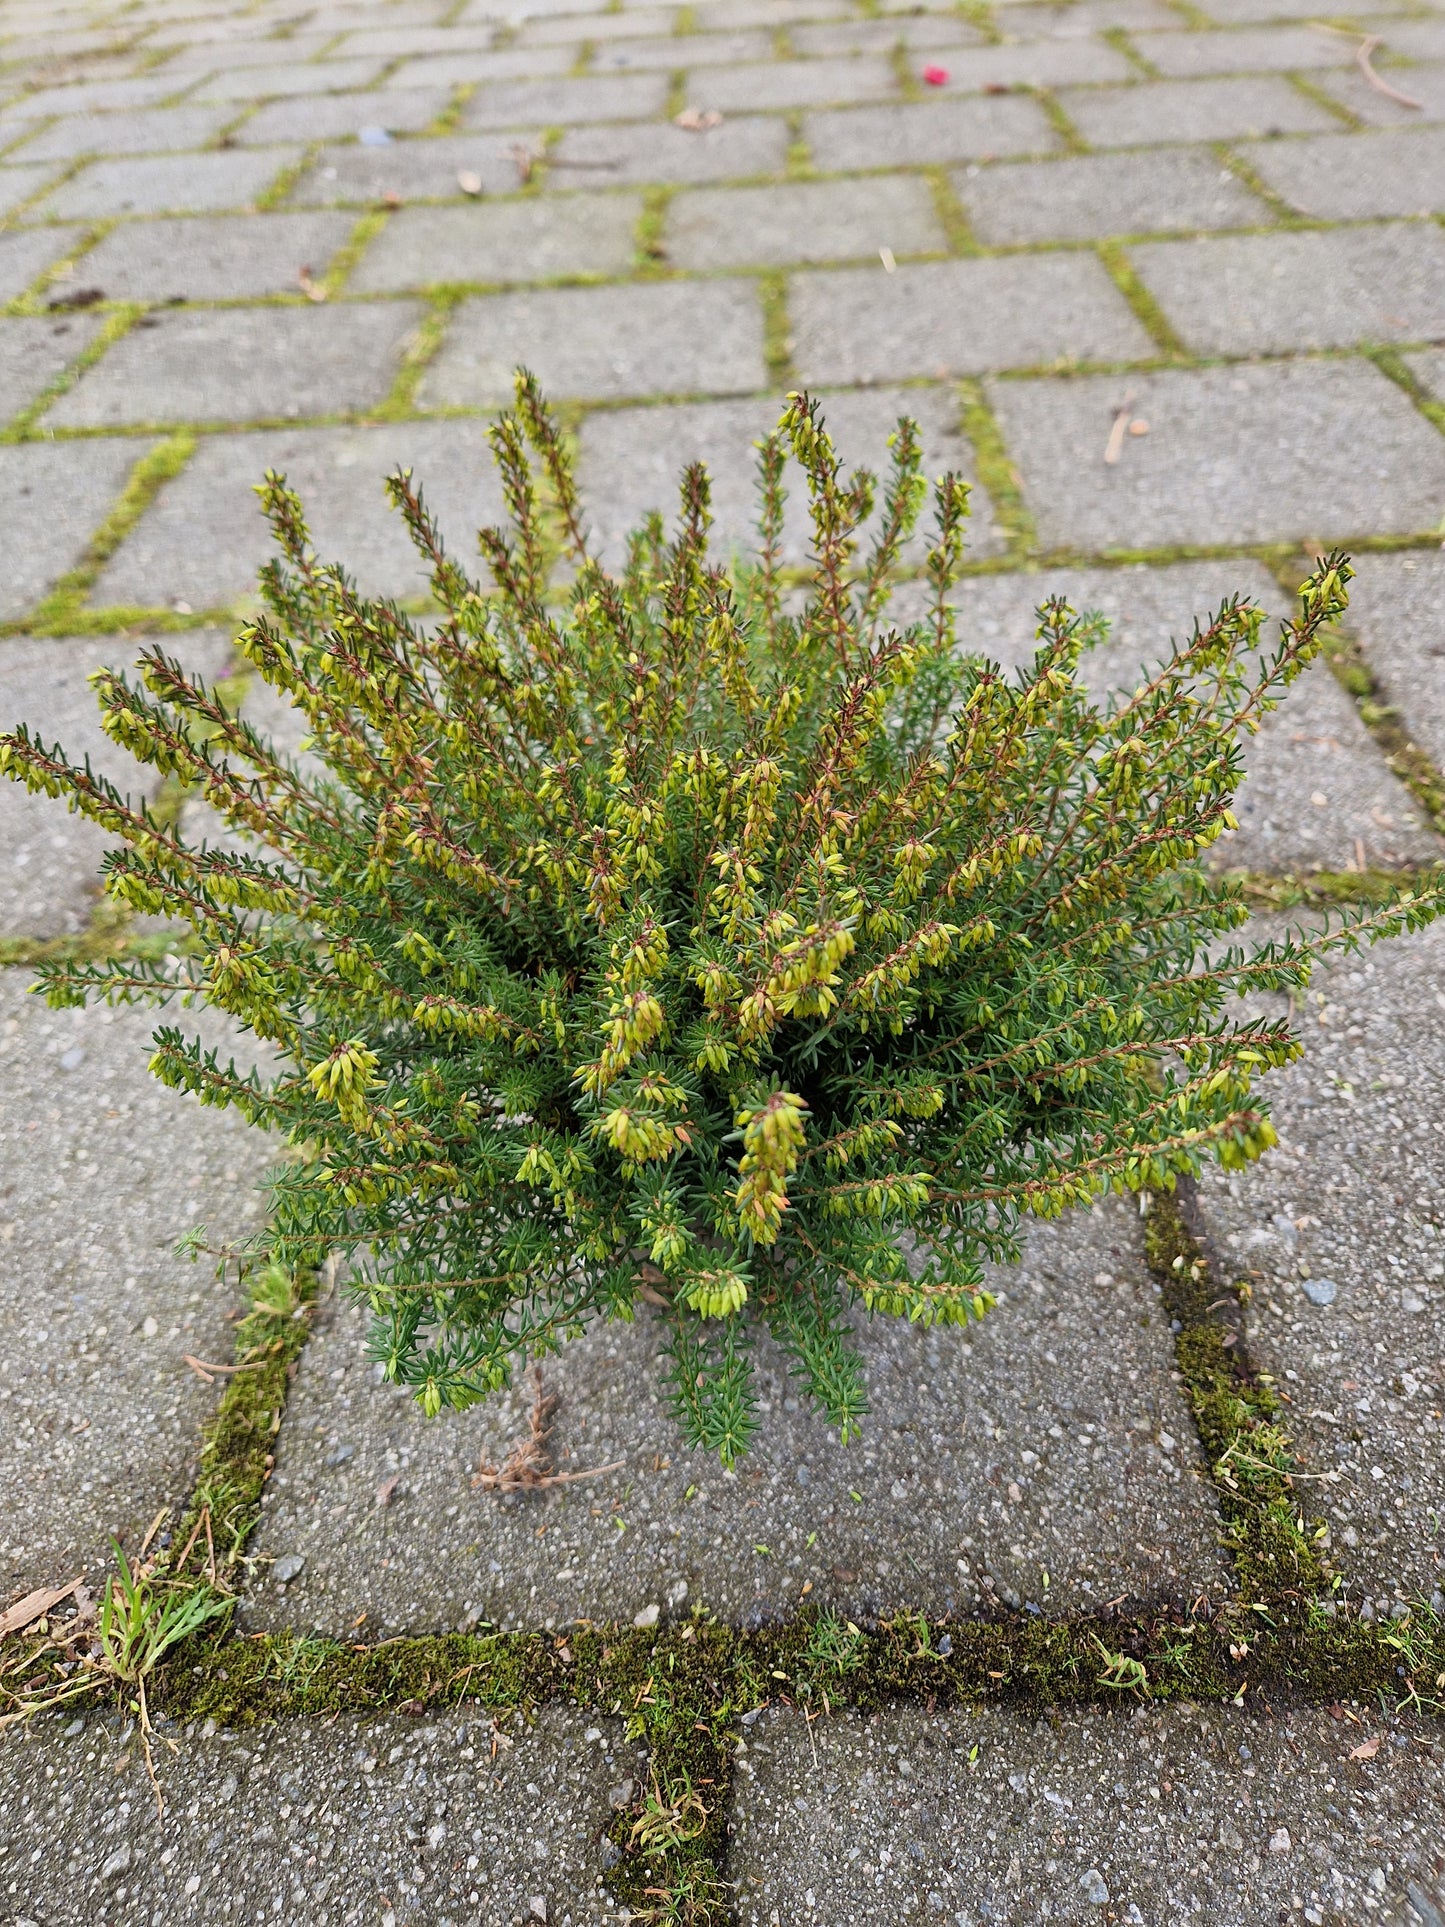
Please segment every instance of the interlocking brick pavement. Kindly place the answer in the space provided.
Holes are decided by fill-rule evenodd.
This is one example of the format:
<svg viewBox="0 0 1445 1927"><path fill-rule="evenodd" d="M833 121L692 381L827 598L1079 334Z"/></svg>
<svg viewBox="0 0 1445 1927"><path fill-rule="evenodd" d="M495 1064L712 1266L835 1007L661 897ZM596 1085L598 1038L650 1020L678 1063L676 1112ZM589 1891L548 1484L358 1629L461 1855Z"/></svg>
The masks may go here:
<svg viewBox="0 0 1445 1927"><path fill-rule="evenodd" d="M1121 682L1234 586L1277 610L1312 545L1341 542L1360 557L1348 635L1251 746L1238 835L1217 854L1263 878L1423 865L1439 856L1445 662L1445 20L1437 0L1382 0L1351 33L1299 0L727 0L0 0L0 724L21 714L135 781L86 716L84 676L164 624L220 671L267 549L251 486L273 464L302 488L319 550L422 611L426 584L380 490L387 468L412 463L459 555L501 506L483 430L523 358L566 406L604 556L641 512L672 504L675 462L711 454L720 549L747 539L750 446L793 383L815 384L847 456L877 464L899 409L919 415L929 459L975 480L975 541L957 598L963 642L1015 663L1028 653L1031 605L1056 590L1117 620L1094 680ZM645 1331L624 1358L592 1338L566 1363L577 1452L609 1428L653 1470L608 1500L639 1535L575 1505L568 1578L524 1506L501 1513L469 1481L518 1408L429 1430L372 1385L349 1312L318 1335L299 1372L259 1550L308 1555L292 1587L257 1578L255 1621L432 1632L482 1610L520 1622L667 1605L678 1585L731 1615L787 1610L795 1555L840 1605L1020 1597L1056 1574L1052 1613L1109 1581L1141 1598L1228 1580L1137 1253L1086 1254L1062 1233L1057 1305L1019 1285L955 1373L904 1330L879 1350L875 1460L846 1475L780 1391L754 1485L719 1486L704 1513L673 1488L703 1481L654 1426ZM1440 1921L1445 1823L1430 1729L1398 1729L1375 1766L1349 1766L1330 1719L1078 1717L1064 1729L898 1713L853 1738L761 1728L729 1862L740 1922L1131 1919ZM554 1922L621 1918L601 1881L609 1779L646 1763L556 1722L522 1741L494 1786L462 1718L418 1733L280 1731L255 1749L194 1734L175 1768L198 1827L160 1834L132 1782L111 1772L125 1733L103 1719L0 1741L0 1918L124 1922L286 1912L309 1921L513 1922L542 1897ZM245 1220L264 1152L146 1085L142 1019L51 1016L6 976L0 1120L0 1551L13 1592L98 1566L106 1532L185 1501L205 1390L179 1354L223 1342L225 1295L166 1255L192 1199ZM1298 1404L1300 1437L1332 1481L1327 1514L1346 1593L1384 1616L1438 1584L1442 1401L1438 1065L1439 941L1427 937L1322 979L1306 1060L1281 1083L1282 1151L1202 1197L1212 1235L1257 1278L1255 1343ZM0 928L11 956L88 927L102 838L8 785L0 794ZM915 1432L935 1430L935 1473L974 1521L917 1487ZM395 1458L415 1490L373 1515L367 1482ZM1090 1387L1087 1348L1118 1325L1109 1392ZM334 1781L333 1861L311 1822ZM1125 407L1140 429L1106 465L1111 425ZM794 499L784 539L801 561L807 536ZM1316 1274L1337 1285L1327 1307L1302 1295ZM1139 1531L1118 1509L1134 1478Z"/></svg>

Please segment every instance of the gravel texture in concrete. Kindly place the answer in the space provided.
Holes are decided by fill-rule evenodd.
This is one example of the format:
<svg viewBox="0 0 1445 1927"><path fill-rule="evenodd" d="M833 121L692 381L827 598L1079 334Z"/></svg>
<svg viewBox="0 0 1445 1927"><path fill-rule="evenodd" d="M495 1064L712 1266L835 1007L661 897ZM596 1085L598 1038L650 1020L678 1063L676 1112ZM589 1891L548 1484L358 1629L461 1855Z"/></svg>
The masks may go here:
<svg viewBox="0 0 1445 1927"><path fill-rule="evenodd" d="M46 1718L0 1749L0 1875L9 1920L54 1923L106 1922L111 1927L285 1917L322 1927L515 1927L518 1922L594 1927L623 1919L603 1888L605 1827L646 1771L646 1755L622 1739L620 1724L547 1710L533 1724L464 1713L423 1721L401 1716L282 1723L240 1731L159 1727L154 1744L166 1805L159 1820L132 1722L111 1717Z"/></svg>
<svg viewBox="0 0 1445 1927"><path fill-rule="evenodd" d="M777 1927L797 1920L832 1927L917 1919L961 1927L1008 1922L1118 1922L1147 1927L1199 1919L1218 1927L1258 1927L1263 1921L1425 1923L1431 1927L1445 1901L1445 1756L1434 1723L1386 1719L1373 1709L1307 1710L1264 1719L1233 1709L1122 1705L1113 1710L1073 1709L1035 1721L999 1710L933 1716L911 1711L805 1723L794 1714L765 1714L744 1737L730 1859L740 1927ZM1371 1738L1380 1746L1368 1761L1349 1756Z"/></svg>
<svg viewBox="0 0 1445 1927"><path fill-rule="evenodd" d="M927 1332L879 1318L860 1332L872 1415L848 1448L800 1401L784 1360L769 1343L757 1347L760 1432L734 1473L686 1447L665 1405L658 1325L645 1310L635 1326L596 1326L545 1366L544 1386L560 1398L549 1445L558 1472L617 1469L536 1495L497 1495L472 1483L483 1461L500 1464L527 1422L531 1381L466 1414L430 1423L365 1360L361 1315L343 1307L311 1342L301 1365L258 1539L258 1585L246 1604L247 1624L312 1626L339 1634L363 1608L377 1632L443 1630L485 1619L512 1624L673 1613L696 1602L738 1621L785 1615L804 1598L866 1615L908 1602L936 1612L1005 1603L1058 1614L1117 1597L1187 1600L1230 1587L1188 1417L1173 1376L1168 1329L1141 1261L1137 1212L1117 1201L1032 1231L1025 1264L993 1280L1004 1299L977 1329ZM301 1555L303 1569L285 1585L269 1577L269 1561Z"/></svg>
<svg viewBox="0 0 1445 1927"><path fill-rule="evenodd" d="M1427 752L1437 768L1445 767L1445 555L1426 551L1402 555L1367 555L1356 558L1356 581L1352 584L1349 625L1385 698L1405 725L1412 740Z"/></svg>

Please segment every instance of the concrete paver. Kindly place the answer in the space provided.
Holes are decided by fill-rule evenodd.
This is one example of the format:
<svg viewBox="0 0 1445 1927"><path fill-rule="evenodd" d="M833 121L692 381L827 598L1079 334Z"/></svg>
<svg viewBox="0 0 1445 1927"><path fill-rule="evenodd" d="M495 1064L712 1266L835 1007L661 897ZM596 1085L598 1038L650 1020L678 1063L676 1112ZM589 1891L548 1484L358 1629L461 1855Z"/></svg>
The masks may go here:
<svg viewBox="0 0 1445 1927"><path fill-rule="evenodd" d="M63 220L176 212L202 212L252 206L283 171L301 158L304 149L276 147L256 150L124 158L93 161L46 200L43 211Z"/></svg>
<svg viewBox="0 0 1445 1927"><path fill-rule="evenodd" d="M666 258L679 267L700 269L760 265L781 266L876 256L885 247L896 257L943 250L946 241L926 182L910 177L884 176L859 180L773 187L700 189L679 195L669 207L665 238Z"/></svg>
<svg viewBox="0 0 1445 1927"><path fill-rule="evenodd" d="M27 993L30 977L13 969L0 976L0 1142L0 1410L6 1441L0 1489L0 1585L6 1597L103 1569L113 1534L134 1549L160 1507L182 1508L194 1475L200 1423L215 1395L184 1363L184 1352L211 1359L226 1348L236 1292L216 1283L209 1263L190 1264L174 1255L174 1242L196 1223L206 1223L218 1244L259 1229L262 1201L254 1187L275 1149L233 1114L208 1111L159 1085L148 1073L149 1039L156 1023L170 1021L224 1049L227 1032L214 1021L128 1009L55 1012Z"/></svg>
<svg viewBox="0 0 1445 1927"><path fill-rule="evenodd" d="M230 604L254 595L258 568L275 553L253 489L269 466L284 472L305 501L317 552L348 567L366 593L417 597L426 587L422 565L399 519L386 502L382 480L396 465L410 465L434 507L450 549L466 564L474 555L473 530L502 516L501 497L481 423L459 421L266 432L206 439L180 476L168 484L101 575L91 597L97 606L168 606L180 600L197 609ZM193 532L200 526L210 531L206 544L197 544Z"/></svg>
<svg viewBox="0 0 1445 1927"><path fill-rule="evenodd" d="M1445 1300L1445 1172L1437 1102L1443 1070L1439 997L1445 948L1437 928L1317 971L1298 1019L1307 1055L1274 1080L1273 1112L1282 1143L1258 1164L1235 1176L1210 1171L1201 1187L1201 1205L1225 1267L1254 1281L1251 1347L1258 1364L1273 1372L1289 1400L1289 1423L1313 1476L1337 1474L1336 1483L1312 1484L1310 1498L1328 1524L1347 1591L1383 1615L1408 1596L1441 1599L1445 1533L1438 1502L1445 1472L1445 1379L1439 1312Z"/></svg>
<svg viewBox="0 0 1445 1927"><path fill-rule="evenodd" d="M1298 212L1318 218L1342 220L1372 216L1425 215L1445 208L1445 129L1428 127L1403 133L1384 132L1365 138L1333 135L1261 149L1254 158L1262 178Z"/></svg>
<svg viewBox="0 0 1445 1927"><path fill-rule="evenodd" d="M290 1912L327 1927L382 1921L500 1927L542 1918L531 1903L540 1898L551 1922L591 1927L623 1919L603 1889L600 1837L613 1814L611 1795L622 1780L644 1777L646 1756L621 1738L620 1723L545 1710L531 1727L508 1719L498 1760L491 1720L462 1712L422 1723L397 1715L198 1732L159 1728L171 1745L158 1747L167 1810L158 1822L132 1725L91 1715L71 1724L48 1718L0 1752L0 1833L19 1851L15 1899L40 1921L93 1919L130 1927L159 1918L182 1923Z"/></svg>
<svg viewBox="0 0 1445 1927"><path fill-rule="evenodd" d="M4 579L0 586L0 615L13 619L27 613L62 575L81 561L91 537L122 490L132 466L154 444L142 439L91 444L44 442L0 447L0 499L10 547Z"/></svg>
<svg viewBox="0 0 1445 1927"><path fill-rule="evenodd" d="M1099 550L1304 539L1345 541L1365 531L1415 533L1434 527L1445 488L1445 445L1399 390L1371 367L1358 363L1300 361L1073 380L995 383L991 394L1045 545ZM1126 395L1151 432L1129 440L1120 462L1110 467L1103 462L1112 422Z"/></svg>
<svg viewBox="0 0 1445 1927"><path fill-rule="evenodd" d="M567 130L557 147L548 154L547 184L575 188L599 179L620 185L652 183L688 184L782 173L788 155L788 129L781 117L727 116L718 125L691 131L669 124L644 122Z"/></svg>
<svg viewBox="0 0 1445 1927"><path fill-rule="evenodd" d="M421 315L415 305L400 303L205 310L152 314L120 341L50 411L47 419L57 425L96 427L139 421L249 420L267 416L312 416L363 409L384 399L394 380L401 350Z"/></svg>
<svg viewBox="0 0 1445 1927"><path fill-rule="evenodd" d="M479 87L463 109L464 125L481 129L507 128L600 121L646 119L660 112L667 99L668 83L666 74L487 83Z"/></svg>
<svg viewBox="0 0 1445 1927"><path fill-rule="evenodd" d="M527 282L625 273L632 263L642 203L638 195L583 193L549 202L547 219L539 222L535 201L523 198L489 204L400 210L367 253L348 284L352 293L380 292L442 284Z"/></svg>
<svg viewBox="0 0 1445 1927"><path fill-rule="evenodd" d="M99 331L100 323L94 316L57 316L16 319L0 338L0 416L8 420L23 408L28 407L55 378L80 355Z"/></svg>
<svg viewBox="0 0 1445 1927"><path fill-rule="evenodd" d="M1150 353L1150 340L1097 259L1082 254L1060 253L906 266L889 275L879 266L796 276L789 293L795 363L805 383L867 382L917 376L947 377L1078 360L1137 359Z"/></svg>
<svg viewBox="0 0 1445 1927"><path fill-rule="evenodd" d="M1410 107L1372 87L1358 71L1347 71L1321 78L1324 91L1368 125L1376 127L1416 127L1445 118L1445 65L1421 63L1392 69L1386 69L1386 81L1416 104Z"/></svg>
<svg viewBox="0 0 1445 1927"><path fill-rule="evenodd" d="M287 198L290 204L368 203L390 205L412 200L465 199L458 177L463 173L477 176L484 195L512 194L521 184L515 149L527 154L541 153L541 143L534 134L512 132L503 134L476 133L431 139L399 141L379 147L353 145L324 148Z"/></svg>
<svg viewBox="0 0 1445 1927"><path fill-rule="evenodd" d="M423 403L487 408L510 398L513 368L525 360L553 396L604 399L662 393L751 391L765 386L761 306L754 285L742 280L547 290L476 298L462 304L420 390Z"/></svg>
<svg viewBox="0 0 1445 1927"><path fill-rule="evenodd" d="M85 236L84 228L55 226L0 233L0 299L11 301L22 295L45 272L64 260L68 254Z"/></svg>
<svg viewBox="0 0 1445 1927"><path fill-rule="evenodd" d="M1043 154L1057 148L1057 137L1038 102L1026 98L987 97L820 112L804 116L801 133L815 166L822 170L949 163L1014 154Z"/></svg>
<svg viewBox="0 0 1445 1927"><path fill-rule="evenodd" d="M118 225L86 254L79 269L86 285L100 288L109 300L173 301L220 301L298 292L303 267L319 280L351 232L354 216L322 212L175 217Z"/></svg>
<svg viewBox="0 0 1445 1927"><path fill-rule="evenodd" d="M18 161L72 160L84 155L142 154L210 146L235 113L219 107L181 107L167 110L69 114L36 131L8 158Z"/></svg>
<svg viewBox="0 0 1445 1927"><path fill-rule="evenodd" d="M371 1627L394 1632L450 1629L481 1615L510 1626L674 1612L698 1602L734 1621L786 1614L802 1597L858 1615L913 1603L933 1612L1029 1602L1048 1613L1087 1610L1122 1592L1152 1600L1220 1597L1231 1584L1171 1362L1167 1325L1141 1262L1137 1210L1117 1201L1031 1231L1025 1264L992 1279L1002 1302L970 1335L879 1318L860 1332L871 1407L861 1440L847 1447L797 1399L783 1359L768 1342L757 1345L760 1429L749 1456L730 1474L706 1454L686 1451L664 1403L656 1322L595 1327L546 1365L545 1384L561 1398L550 1441L559 1470L623 1465L605 1476L523 1500L477 1490L471 1480L483 1458L499 1464L527 1418L530 1383L447 1423L427 1423L407 1393L385 1389L364 1356L361 1314L345 1309L310 1343L299 1372L255 1550L264 1557L302 1555L305 1567L286 1587L264 1578L245 1606L251 1626L302 1624L340 1633L364 1607ZM375 1494L393 1473L400 1482L384 1508Z"/></svg>
<svg viewBox="0 0 1445 1927"><path fill-rule="evenodd" d="M1359 342L1406 342L1433 339L1445 331L1445 233L1430 223L1403 223L1334 231L1234 237L1143 245L1133 251L1134 265L1179 334L1199 353L1242 355L1351 346Z"/></svg>
<svg viewBox="0 0 1445 1927"><path fill-rule="evenodd" d="M1439 553L1426 552L1395 556L1361 556L1356 563L1357 581L1351 586L1350 629L1362 646L1367 663L1381 685L1383 696L1396 710L1413 740L1425 750L1437 767L1445 766L1445 562Z"/></svg>
<svg viewBox="0 0 1445 1927"><path fill-rule="evenodd" d="M1133 35L1132 43L1141 55L1164 76L1173 78L1250 71L1299 71L1348 65L1354 56L1344 37L1304 25L1248 26L1232 32L1179 33L1174 31Z"/></svg>
<svg viewBox="0 0 1445 1927"><path fill-rule="evenodd" d="M449 105L450 89L437 85L418 85L355 93L350 92L269 101L244 120L232 131L233 144L248 145L355 138L365 130L379 128L394 135L416 133L430 126Z"/></svg>
<svg viewBox="0 0 1445 1927"><path fill-rule="evenodd" d="M1445 1821L1445 1762L1433 1727L1365 1714L1365 1726L1383 1745L1368 1765L1347 1759L1363 1728L1317 1709L1265 1720L1230 1708L1120 1708L1070 1710L1036 1721L1000 1710L930 1716L913 1712L805 1723L795 1715L767 1714L746 1735L730 1859L741 1927L795 1918L800 1891L808 1918L828 1927L864 1920L940 1919L955 1927L1015 1920L1157 1922L1204 1918L1223 1927L1253 1927L1265 1919L1424 1921L1445 1897L1439 1842Z"/></svg>
<svg viewBox="0 0 1445 1927"><path fill-rule="evenodd" d="M1284 78L1267 75L1153 82L1115 89L1060 90L1059 100L1068 117L1092 146L1121 147L1169 142L1242 139L1332 129L1338 123L1328 110L1295 89Z"/></svg>
<svg viewBox="0 0 1445 1927"><path fill-rule="evenodd" d="M1256 225L1271 218L1272 210L1204 149L1181 149L1152 155L1146 168L1131 153L1105 154L1057 160L1046 166L1023 164L983 168L974 162L954 180L976 238L990 245L1060 240L1090 240L1137 233Z"/></svg>

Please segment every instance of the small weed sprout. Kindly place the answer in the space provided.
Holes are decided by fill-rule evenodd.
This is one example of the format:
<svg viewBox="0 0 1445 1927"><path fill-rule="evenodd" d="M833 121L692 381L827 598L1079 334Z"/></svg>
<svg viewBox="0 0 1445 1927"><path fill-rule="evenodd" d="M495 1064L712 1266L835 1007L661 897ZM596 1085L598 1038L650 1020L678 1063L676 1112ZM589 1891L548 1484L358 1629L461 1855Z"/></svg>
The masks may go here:
<svg viewBox="0 0 1445 1927"><path fill-rule="evenodd" d="M50 1001L209 1002L268 1045L281 1069L244 1072L168 1023L155 1036L155 1075L286 1137L257 1287L280 1315L282 1283L344 1256L371 1315L372 1355L432 1413L471 1405L598 1317L632 1318L640 1297L665 1321L672 1402L689 1440L734 1461L756 1429L749 1348L759 1325L773 1333L807 1397L849 1438L867 1404L851 1326L868 1314L963 1325L988 1313L987 1265L1017 1258L1022 1226L1114 1189L1166 1190L1211 1157L1238 1166L1274 1141L1257 1080L1300 1051L1286 1021L1224 1014L1231 997L1302 987L1321 946L1353 947L1436 916L1438 885L1392 894L1324 938L1233 944L1249 905L1198 861L1234 818L1244 742L1314 656L1346 606L1347 562L1323 557L1272 647L1255 606L1231 599L1126 696L1096 704L1078 672L1102 628L1054 598L1041 609L1033 662L1013 673L959 647L950 593L962 560L969 488L956 474L937 480L917 619L890 621L889 595L929 496L915 424L899 420L887 480L844 470L814 402L795 394L759 451L759 553L733 569L711 559L706 471L687 469L674 528L651 516L610 574L591 552L567 450L530 377L519 375L515 407L490 430L511 524L479 534L489 584L472 582L448 555L408 471L387 485L429 572L438 620L420 624L315 557L298 497L274 474L260 490L283 554L262 573L266 612L240 630L236 648L303 720L307 760L285 756L157 645L144 653L139 683L107 670L95 678L110 737L227 825L224 843L188 842L178 810L140 805L24 728L0 739L0 769L82 811L118 840L105 883L118 904L191 926L171 958L50 961L41 976ZM813 528L806 586L784 568L784 486L790 457L802 473Z"/></svg>

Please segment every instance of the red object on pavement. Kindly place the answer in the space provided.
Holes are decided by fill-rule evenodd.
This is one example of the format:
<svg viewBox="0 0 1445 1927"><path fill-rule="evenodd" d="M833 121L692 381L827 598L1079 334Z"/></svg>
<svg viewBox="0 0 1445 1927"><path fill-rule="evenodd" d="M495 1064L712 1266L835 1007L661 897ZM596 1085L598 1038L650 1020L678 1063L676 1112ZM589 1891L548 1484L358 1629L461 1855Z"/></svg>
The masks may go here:
<svg viewBox="0 0 1445 1927"><path fill-rule="evenodd" d="M948 69L938 66L932 65L924 68L922 72L922 77L926 84L936 87L946 85L951 77Z"/></svg>

